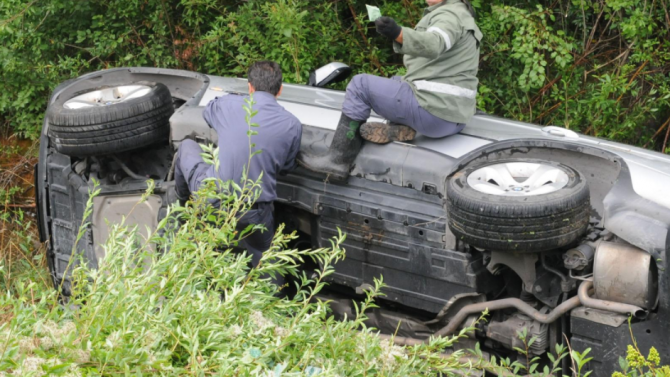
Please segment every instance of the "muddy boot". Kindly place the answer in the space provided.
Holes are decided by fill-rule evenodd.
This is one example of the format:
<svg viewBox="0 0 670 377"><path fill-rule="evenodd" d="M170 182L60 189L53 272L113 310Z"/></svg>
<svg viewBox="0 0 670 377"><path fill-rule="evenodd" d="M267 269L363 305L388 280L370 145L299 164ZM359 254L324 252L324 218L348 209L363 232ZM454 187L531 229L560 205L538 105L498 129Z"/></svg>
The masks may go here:
<svg viewBox="0 0 670 377"><path fill-rule="evenodd" d="M395 141L409 141L413 140L416 134L415 130L408 126L394 123L369 122L362 125L360 131L362 138L368 141L379 144L386 144Z"/></svg>
<svg viewBox="0 0 670 377"><path fill-rule="evenodd" d="M349 175L351 166L360 150L362 142L358 129L362 121L356 121L342 114L332 141L327 152L322 155L317 155L309 153L301 153L297 159L299 164L310 170L330 175L330 178L337 180L346 180Z"/></svg>

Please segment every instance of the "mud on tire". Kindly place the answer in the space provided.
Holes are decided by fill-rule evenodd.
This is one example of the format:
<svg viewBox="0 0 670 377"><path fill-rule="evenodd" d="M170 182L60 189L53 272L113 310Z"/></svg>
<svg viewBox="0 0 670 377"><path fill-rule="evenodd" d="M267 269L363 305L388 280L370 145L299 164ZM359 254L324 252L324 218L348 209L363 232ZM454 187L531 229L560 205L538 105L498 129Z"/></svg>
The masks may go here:
<svg viewBox="0 0 670 377"><path fill-rule="evenodd" d="M538 252L561 248L575 243L585 232L588 226L590 215L590 195L588 185L581 173L566 165L551 162L526 159L522 159L497 161L465 169L454 174L447 182L447 210L449 227L458 239L473 246L487 250L525 253ZM515 163L549 166L562 177L561 188L545 188L539 183L539 194L510 193L509 191L527 187L522 179L516 178L518 186L513 182L496 182L497 178L484 178L488 184L501 187L498 193L495 187L474 189L472 182L481 182L482 176L469 178L473 173L480 174L481 169L502 164L517 164ZM547 193L541 191L555 190Z"/></svg>
<svg viewBox="0 0 670 377"><path fill-rule="evenodd" d="M169 89L161 83L147 82L136 82L127 86L146 86L149 90L144 90L142 95L117 102L97 102L89 100L98 92L115 88L102 87L80 92L71 97L59 98L48 108L47 117L49 125L48 135L56 150L60 153L73 156L87 156L112 154L140 148L154 143L167 140L169 136L169 118L175 112ZM87 95L86 101L73 104L72 100Z"/></svg>

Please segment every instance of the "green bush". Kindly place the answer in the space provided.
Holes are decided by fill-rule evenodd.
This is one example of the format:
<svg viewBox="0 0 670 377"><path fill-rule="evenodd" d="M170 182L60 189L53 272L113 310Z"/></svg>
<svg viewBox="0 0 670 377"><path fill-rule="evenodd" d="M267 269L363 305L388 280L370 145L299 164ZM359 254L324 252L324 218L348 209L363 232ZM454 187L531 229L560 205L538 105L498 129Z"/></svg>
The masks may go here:
<svg viewBox="0 0 670 377"><path fill-rule="evenodd" d="M233 252L232 247L251 232L264 230L258 225L237 232L237 219L246 212L260 195L260 181L251 181L244 173L240 185L209 178L186 207L175 206L147 239L140 236L136 229L114 224L104 246L105 256L95 269L73 256L68 269L71 296L62 306L55 290L24 274L13 280L7 276L4 260L0 267L0 273L5 289L0 301L3 316L0 322L0 373L19 376L53 374L70 375L111 375L126 374L250 376L358 376L375 375L402 376L460 372L468 373L472 367L459 360L462 350L444 358L440 351L453 344L456 338L441 338L424 345L402 348L380 338L364 324L367 310L374 307L373 298L380 295L382 281L377 281L349 321L338 322L329 314L328 303L316 297L325 285L324 278L333 273L333 264L345 257L339 245L345 239L342 234L332 240L332 248L298 251L286 247L296 234L284 235L282 226L276 231L270 251L265 252L257 268L247 268L252 257ZM290 299L278 299L274 295L277 290L269 278L277 274L294 277L297 294ZM204 160L218 169L218 150L206 146ZM92 186L83 219L91 217L93 199L101 191ZM254 115L250 100L247 107L250 143L256 132L251 121ZM300 269L306 259L316 261L319 268L309 272ZM149 180L140 204L152 194L154 183ZM89 225L83 222L75 244L79 242ZM209 203L216 199L222 204L216 208Z"/></svg>
<svg viewBox="0 0 670 377"><path fill-rule="evenodd" d="M20 134L35 138L39 132L48 94L59 82L89 71L119 66L152 66L195 70L218 75L244 76L249 63L258 59L272 59L281 63L287 82L306 83L309 71L330 61L344 61L356 71L389 76L403 73L401 56L393 54L389 42L378 36L366 19L365 2L378 4L385 15L393 16L403 25L414 26L422 14L424 0L332 0L328 1L284 0L238 2L229 0L123 0L101 1L54 0L44 1L4 0L0 5L0 63L0 121ZM480 69L479 108L496 115L542 124L555 124L593 135L662 150L668 147L670 98L668 79L670 56L670 23L666 1L640 3L632 0L593 0L508 2L474 0L479 24L484 33Z"/></svg>
<svg viewBox="0 0 670 377"><path fill-rule="evenodd" d="M66 305L60 305L54 289L22 276L16 279L0 297L3 319L0 328L0 371L18 376L52 374L75 375L242 375L304 376L425 375L439 371L468 370L458 359L459 353L449 358L440 358L438 350L452 343L453 339L440 339L428 345L403 349L392 345L374 335L371 329L364 329L365 310L373 307L372 298L379 294L380 281L350 322L336 322L328 314L326 303L313 298L324 286L323 279L332 272L332 264L345 256L339 246L344 236L334 239L332 248L307 251L291 250L284 248L294 235L282 235L280 228L274 239L272 253L266 253L257 269L248 270L249 257L233 253L227 246L245 234L235 234L235 214L249 209L241 199L253 197L258 185L252 182L241 188L232 188L227 194L214 193L214 182L199 192L199 199L185 208L173 207L170 217L178 216L183 225L177 230L165 220L151 239L145 240L133 229L116 225L104 247L106 256L95 270L82 263L72 267L72 297ZM299 291L295 298L279 300L271 295L277 290L265 276L277 273L298 276ZM306 257L318 260L323 268L309 277L297 267ZM223 212L208 205L207 198L229 199ZM6 279L6 266L1 266L0 275ZM245 191L240 199L230 197ZM166 250L159 258L155 250Z"/></svg>

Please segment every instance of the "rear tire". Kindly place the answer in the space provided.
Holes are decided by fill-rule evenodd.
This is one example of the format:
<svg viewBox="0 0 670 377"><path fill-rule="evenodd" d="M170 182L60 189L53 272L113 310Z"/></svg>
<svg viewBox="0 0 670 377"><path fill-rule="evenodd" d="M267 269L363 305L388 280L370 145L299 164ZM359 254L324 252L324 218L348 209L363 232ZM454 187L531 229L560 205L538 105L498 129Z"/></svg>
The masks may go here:
<svg viewBox="0 0 670 377"><path fill-rule="evenodd" d="M447 186L447 207L449 227L456 237L466 243L481 249L522 253L539 252L562 248L577 242L587 229L590 217L590 195L587 183L579 171L565 165L546 161L523 159L521 160L503 160L464 169L448 179ZM516 187L523 187L523 180L513 189L501 184L501 192L496 194L484 192L472 187L473 179L467 180L470 175L484 168L511 163L539 164L565 174L561 187L552 192L526 195L522 193L514 193ZM537 188L543 191L546 184L540 183Z"/></svg>
<svg viewBox="0 0 670 377"><path fill-rule="evenodd" d="M148 87L148 92L138 97L105 104L99 102L89 101L90 105L74 109L71 104L73 98L78 98L98 91L116 89L105 87L97 88L78 93L72 97L59 98L48 108L47 117L49 123L48 134L56 150L60 153L72 156L87 156L113 154L140 148L158 142L167 141L169 136L169 118L175 111L169 90L164 84L149 82L138 82L130 85Z"/></svg>

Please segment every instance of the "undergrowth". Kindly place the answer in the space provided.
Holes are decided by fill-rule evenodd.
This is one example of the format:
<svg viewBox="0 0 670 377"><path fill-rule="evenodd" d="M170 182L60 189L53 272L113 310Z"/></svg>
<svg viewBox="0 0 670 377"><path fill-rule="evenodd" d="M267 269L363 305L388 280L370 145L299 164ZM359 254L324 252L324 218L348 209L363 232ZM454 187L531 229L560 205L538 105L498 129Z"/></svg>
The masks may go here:
<svg viewBox="0 0 670 377"><path fill-rule="evenodd" d="M269 250L256 268L249 268L250 257L233 249L239 240L262 228L254 225L238 232L237 219L249 209L260 193L259 180L249 179L245 173L240 184L208 178L193 199L184 206L174 205L149 237L141 236L136 227L112 224L108 240L102 245L105 255L94 269L76 253L76 245L67 272L72 294L68 297L59 297L63 281L56 290L33 275L9 276L7 260L0 265L0 277L5 284L0 301L0 374L17 376L55 374L71 376L87 375L308 376L414 376L467 373L477 368L460 359L462 351L446 356L440 353L455 342L458 337L434 339L429 344L402 348L376 336L375 330L365 326L366 310L375 307L374 299L382 295L383 282L378 279L348 321L335 321L328 311L328 304L316 296L326 285L325 278L333 272L333 264L346 257L340 245L346 236L341 233L332 240L330 247L313 250L295 250L287 247L296 234L284 234L279 226ZM280 288L269 282L274 274L290 276L297 292L292 298L279 299L274 295ZM83 219L91 217L93 199L100 191L93 181ZM149 180L138 205L153 195L154 183ZM216 165L217 149L208 147L204 159ZM320 267L310 272L300 268L307 259L315 260ZM249 137L255 134L251 120L254 114L248 102ZM90 225L85 219L80 228L76 244ZM25 270L36 271L44 265Z"/></svg>
<svg viewBox="0 0 670 377"><path fill-rule="evenodd" d="M351 65L355 73L368 73L387 77L403 74L402 56L393 53L391 43L379 35L367 18L365 4L378 5L384 15L393 17L401 26L414 27L422 15L426 0L335 0L321 1L299 0L238 1L224 0L56 0L45 2L18 0L3 0L0 4L0 126L7 126L14 132L34 138L39 135L48 96L59 83L87 72L123 66L141 66L186 69L215 75L241 77L253 61L268 59L280 63L286 82L304 84L313 70L332 61L340 61ZM646 147L668 154L670 135L670 9L667 1L607 0L532 0L528 1L472 0L484 37L481 48L478 99L478 107L491 114L543 125L557 125L590 135Z"/></svg>

